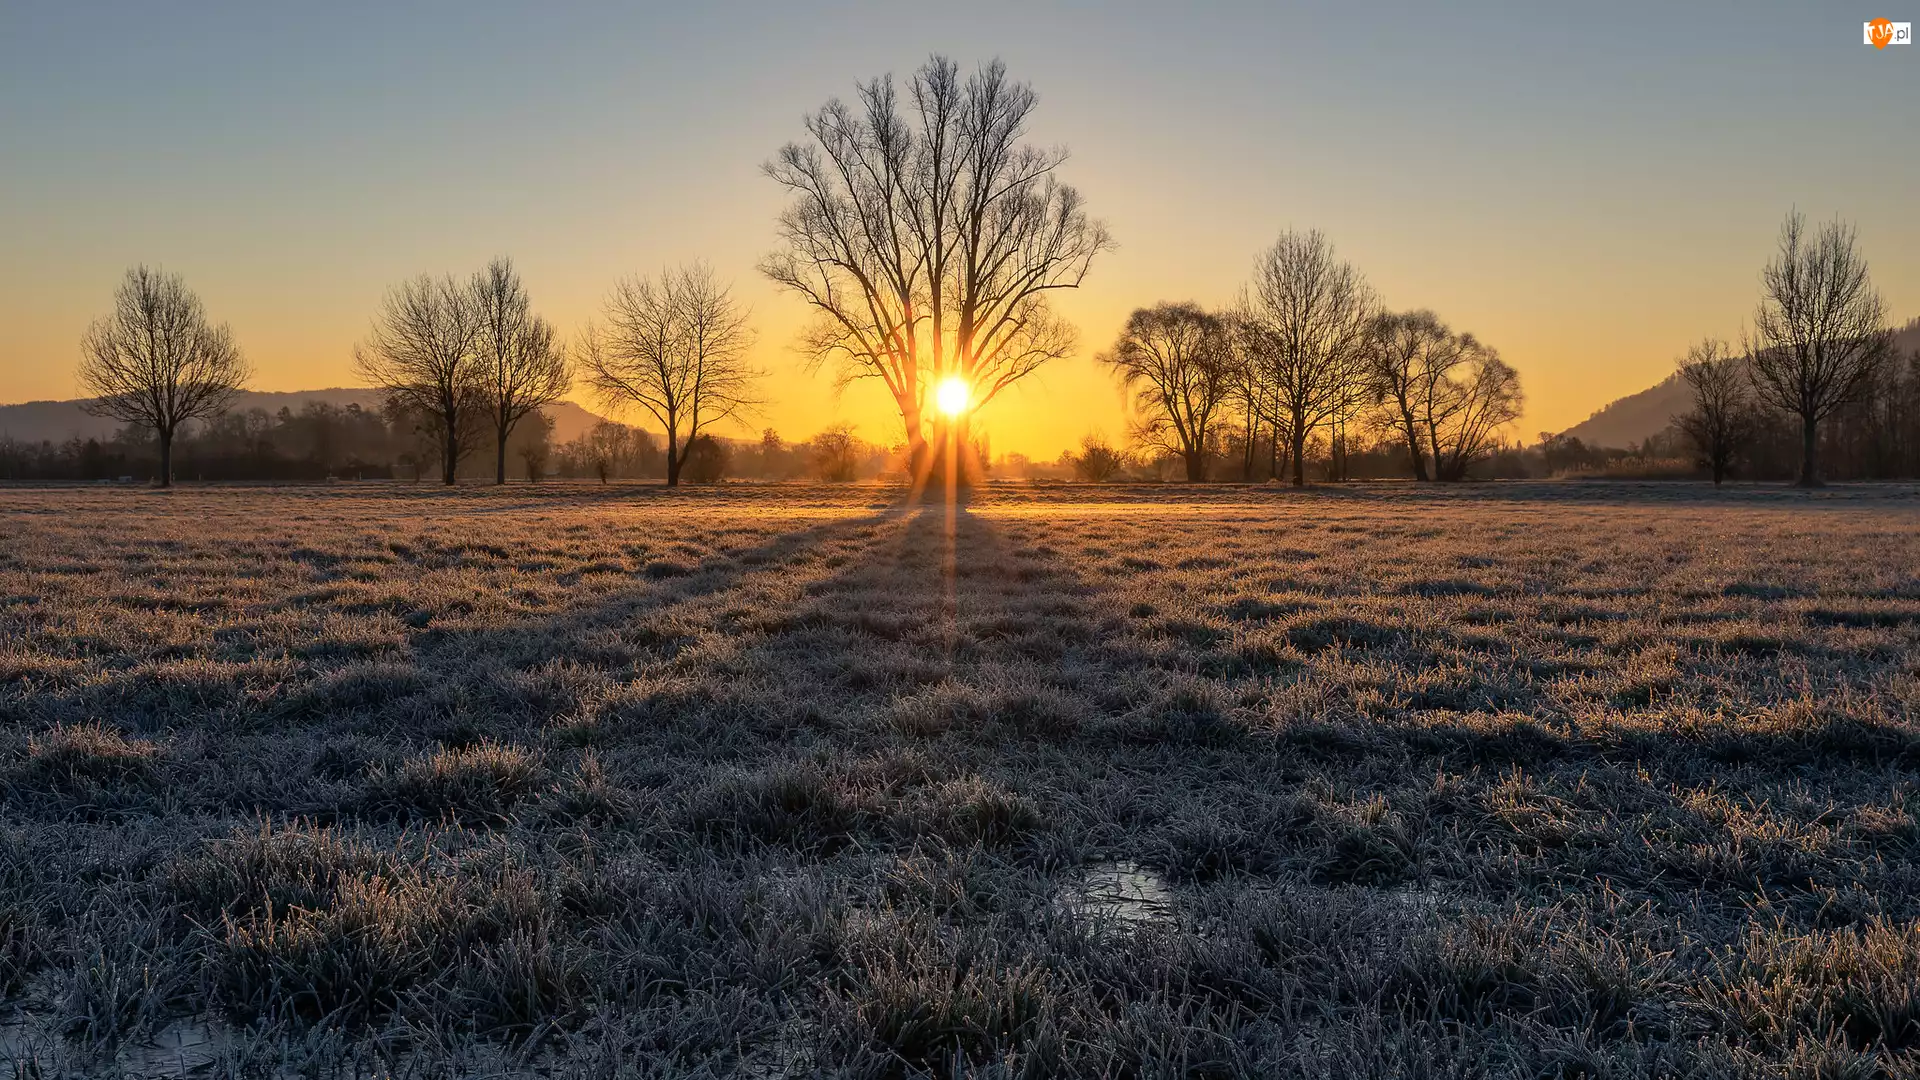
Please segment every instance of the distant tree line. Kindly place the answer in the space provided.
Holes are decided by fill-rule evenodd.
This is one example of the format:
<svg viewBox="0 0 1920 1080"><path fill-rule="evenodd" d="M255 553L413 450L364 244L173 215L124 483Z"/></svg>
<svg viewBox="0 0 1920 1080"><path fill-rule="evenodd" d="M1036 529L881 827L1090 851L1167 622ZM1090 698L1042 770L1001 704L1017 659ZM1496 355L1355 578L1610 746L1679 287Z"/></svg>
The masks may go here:
<svg viewBox="0 0 1920 1080"><path fill-rule="evenodd" d="M130 478L160 482L167 467L177 476L200 480L419 479L436 470L442 450L436 426L426 417L394 403L383 409L312 401L298 410L238 410L184 424L174 434L170 461L163 458L161 441L150 425L130 422L110 437L29 443L0 437L0 479L84 480ZM517 426L508 444L511 476L540 478L550 451L551 420L538 413ZM492 476L493 460L471 461L466 476ZM479 431L469 426L462 437L476 443Z"/></svg>
<svg viewBox="0 0 1920 1080"><path fill-rule="evenodd" d="M313 401L298 410L245 409L182 425L173 440L172 468L178 477L208 481L439 480L443 450L437 423L403 408L378 409ZM905 474L902 447L878 445L859 438L849 426L839 424L807 440L787 441L769 427L755 440L696 436L682 466L688 482L711 483L727 479L848 482ZM605 420L572 439L556 443L551 418L536 412L516 424L507 445L508 479L665 480L666 465L661 439L652 432ZM162 467L159 440L149 426L131 422L109 437L30 442L0 436L0 481L157 481ZM458 473L460 479L495 479L498 465L491 456L471 453L472 446L485 446L488 434L483 425L468 425Z"/></svg>

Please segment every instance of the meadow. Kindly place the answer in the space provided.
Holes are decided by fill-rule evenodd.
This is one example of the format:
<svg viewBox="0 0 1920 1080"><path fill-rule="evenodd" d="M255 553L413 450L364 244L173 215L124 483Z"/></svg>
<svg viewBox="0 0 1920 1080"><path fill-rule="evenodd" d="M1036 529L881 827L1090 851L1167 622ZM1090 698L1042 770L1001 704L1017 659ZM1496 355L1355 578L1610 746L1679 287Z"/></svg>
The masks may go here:
<svg viewBox="0 0 1920 1080"><path fill-rule="evenodd" d="M960 508L903 509L898 491L872 487L619 487L0 488L0 1057L19 1075L769 1077L1920 1076L1920 492L1872 485L1820 491L1565 483L1283 489L993 485Z"/></svg>

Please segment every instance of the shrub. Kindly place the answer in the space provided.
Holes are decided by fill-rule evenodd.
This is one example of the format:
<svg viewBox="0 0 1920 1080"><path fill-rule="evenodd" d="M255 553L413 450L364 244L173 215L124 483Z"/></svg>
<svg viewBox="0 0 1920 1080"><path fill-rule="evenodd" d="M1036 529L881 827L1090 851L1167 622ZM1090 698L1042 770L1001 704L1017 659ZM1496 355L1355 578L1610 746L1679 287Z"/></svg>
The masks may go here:
<svg viewBox="0 0 1920 1080"><path fill-rule="evenodd" d="M731 464L731 452L726 445L710 435L703 434L694 438L686 451L687 456L682 473L688 481L698 484L711 484L719 482L727 473Z"/></svg>

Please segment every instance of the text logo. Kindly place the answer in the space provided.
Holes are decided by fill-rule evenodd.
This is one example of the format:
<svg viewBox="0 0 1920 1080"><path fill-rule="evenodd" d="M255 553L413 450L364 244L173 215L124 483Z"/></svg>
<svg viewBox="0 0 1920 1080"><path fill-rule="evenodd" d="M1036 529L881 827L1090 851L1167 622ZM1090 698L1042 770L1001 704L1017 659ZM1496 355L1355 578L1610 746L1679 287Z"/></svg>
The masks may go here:
<svg viewBox="0 0 1920 1080"><path fill-rule="evenodd" d="M1894 22L1885 18L1877 18L1864 24L1864 43L1871 45L1877 49L1883 49L1890 44L1908 45L1912 43L1912 24L1908 22Z"/></svg>

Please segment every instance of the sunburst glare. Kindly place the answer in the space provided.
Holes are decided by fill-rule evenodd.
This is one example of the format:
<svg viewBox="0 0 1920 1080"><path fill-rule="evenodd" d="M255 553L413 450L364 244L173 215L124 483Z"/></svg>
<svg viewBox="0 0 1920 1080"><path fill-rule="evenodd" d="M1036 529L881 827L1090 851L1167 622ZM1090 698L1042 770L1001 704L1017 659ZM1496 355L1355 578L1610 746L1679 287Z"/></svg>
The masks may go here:
<svg viewBox="0 0 1920 1080"><path fill-rule="evenodd" d="M946 416L953 417L965 412L969 408L971 395L970 386L964 378L956 375L943 379L936 388L936 404L939 411Z"/></svg>

